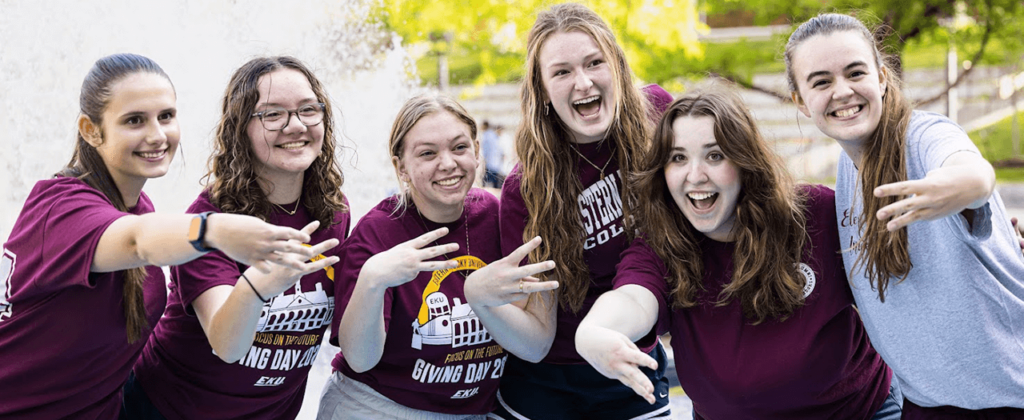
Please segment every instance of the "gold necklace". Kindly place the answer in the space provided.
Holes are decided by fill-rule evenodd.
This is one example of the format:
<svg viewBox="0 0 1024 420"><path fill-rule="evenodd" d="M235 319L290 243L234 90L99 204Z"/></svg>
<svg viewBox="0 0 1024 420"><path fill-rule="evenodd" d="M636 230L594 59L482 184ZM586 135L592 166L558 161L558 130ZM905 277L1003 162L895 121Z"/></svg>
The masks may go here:
<svg viewBox="0 0 1024 420"><path fill-rule="evenodd" d="M288 210L282 206L276 203L270 203L273 205L277 207L290 216L293 216L297 211L301 202L301 195L298 200L296 202L295 206L293 210Z"/></svg>
<svg viewBox="0 0 1024 420"><path fill-rule="evenodd" d="M598 167L598 166L588 159L576 148L574 144L570 143L570 148L572 148L582 159L600 172L600 180L604 180L605 176L604 171L610 163L615 157L615 149L613 144L613 146L610 157L602 167Z"/></svg>

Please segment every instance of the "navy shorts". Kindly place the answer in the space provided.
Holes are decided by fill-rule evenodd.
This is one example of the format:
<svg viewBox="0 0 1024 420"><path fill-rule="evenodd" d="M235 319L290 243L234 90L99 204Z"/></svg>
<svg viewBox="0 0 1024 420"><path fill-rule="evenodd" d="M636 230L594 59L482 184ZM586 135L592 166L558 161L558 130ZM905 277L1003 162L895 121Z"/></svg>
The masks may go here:
<svg viewBox="0 0 1024 420"><path fill-rule="evenodd" d="M506 420L577 419L642 419L668 417L670 413L668 403L669 383L664 374L668 359L660 341L649 354L658 362L658 370L642 369L654 386L655 404L650 404L631 389L617 380L605 377L588 364L568 365L541 363L529 363L510 355L502 378L498 395L499 403L498 409L490 416Z"/></svg>
<svg viewBox="0 0 1024 420"><path fill-rule="evenodd" d="M153 404L146 393L138 382L133 371L132 371L127 382L123 387L123 397L122 408L119 416L119 420L166 420L165 418Z"/></svg>

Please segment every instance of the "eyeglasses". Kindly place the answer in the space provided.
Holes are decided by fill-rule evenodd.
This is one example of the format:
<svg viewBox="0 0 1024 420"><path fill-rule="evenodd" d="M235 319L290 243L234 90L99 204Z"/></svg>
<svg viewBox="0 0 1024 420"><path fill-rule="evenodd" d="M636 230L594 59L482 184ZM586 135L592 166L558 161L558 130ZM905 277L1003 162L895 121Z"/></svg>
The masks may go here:
<svg viewBox="0 0 1024 420"><path fill-rule="evenodd" d="M312 103L300 107L294 110L289 110L278 107L271 108L253 114L250 116L259 118L264 128L269 131L275 131L282 130L287 127L290 122L292 113L296 115L301 123L307 127L313 126L317 125L323 121L325 110L325 103Z"/></svg>

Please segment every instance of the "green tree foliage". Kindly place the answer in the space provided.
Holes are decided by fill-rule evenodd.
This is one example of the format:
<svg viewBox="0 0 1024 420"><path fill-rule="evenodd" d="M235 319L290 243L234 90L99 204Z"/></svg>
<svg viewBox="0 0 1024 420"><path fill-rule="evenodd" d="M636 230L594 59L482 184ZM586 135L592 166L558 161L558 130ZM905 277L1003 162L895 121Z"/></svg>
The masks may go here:
<svg viewBox="0 0 1024 420"><path fill-rule="evenodd" d="M961 58L968 59L974 63L1000 63L1019 60L1024 50L1024 41L1021 36L1024 25L1024 4L1019 0L984 0L968 1L930 0L774 0L759 2L749 2L741 0L708 0L705 4L707 14L718 14L745 11L754 15L754 24L763 25L779 21L798 24L822 12L835 12L852 14L876 29L876 34L888 53L896 57L901 64L907 43L955 43ZM749 79L735 74L729 65L721 67L720 71L749 86ZM999 48L990 48L994 40L998 40Z"/></svg>
<svg viewBox="0 0 1024 420"><path fill-rule="evenodd" d="M454 83L491 83L515 78L522 74L526 36L538 13L556 3L549 0L479 0L468 3L460 0L383 0L375 17L401 37L414 56L423 56L419 68L426 81L436 80L436 72L430 72L438 56L444 54L452 64ZM688 60L700 60L704 54L696 32L705 28L698 20L695 0L607 0L597 1L587 0L582 2L603 17L613 30L633 69L642 80L654 80L665 77L664 57L684 57Z"/></svg>

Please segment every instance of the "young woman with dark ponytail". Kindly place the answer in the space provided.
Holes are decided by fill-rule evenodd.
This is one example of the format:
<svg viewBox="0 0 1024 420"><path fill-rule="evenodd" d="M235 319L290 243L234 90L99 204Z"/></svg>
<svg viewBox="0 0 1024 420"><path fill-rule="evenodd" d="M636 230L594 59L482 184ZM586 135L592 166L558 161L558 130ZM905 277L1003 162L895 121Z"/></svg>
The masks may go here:
<svg viewBox="0 0 1024 420"><path fill-rule="evenodd" d="M147 180L165 175L179 143L175 90L165 72L150 59L132 54L117 54L97 60L82 85L77 141L71 162L51 179L39 181L32 190L5 245L0 275L0 399L0 418L117 418L121 405L121 388L147 339L162 314L166 299L165 279L159 266L181 264L216 249L233 259L268 271L274 263L297 265L311 253L295 241L307 241L310 236L296 229L273 226L250 216L153 213L152 203L142 189Z"/></svg>

